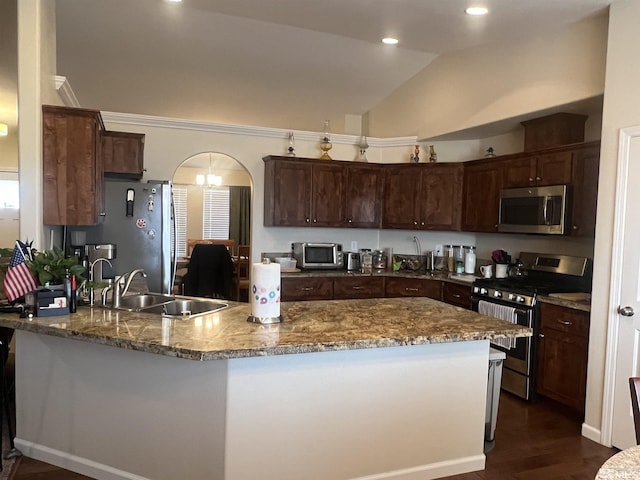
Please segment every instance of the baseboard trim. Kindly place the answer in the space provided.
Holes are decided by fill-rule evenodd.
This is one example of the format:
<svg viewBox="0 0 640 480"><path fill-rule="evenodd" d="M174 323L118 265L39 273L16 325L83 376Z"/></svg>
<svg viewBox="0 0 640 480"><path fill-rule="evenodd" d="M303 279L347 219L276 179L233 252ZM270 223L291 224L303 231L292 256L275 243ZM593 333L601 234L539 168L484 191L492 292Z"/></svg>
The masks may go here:
<svg viewBox="0 0 640 480"><path fill-rule="evenodd" d="M102 480L151 480L146 478L127 472L55 449L17 438L15 438L15 446L26 456L41 461L84 475ZM482 454L429 464L411 468L354 478L351 480L429 480L477 471L484 470L485 466L486 455Z"/></svg>
<svg viewBox="0 0 640 480"><path fill-rule="evenodd" d="M69 454L65 452L31 442L15 438L14 442L17 448L21 451L23 455L77 473L102 480L151 480L144 477L140 476L89 460L85 458Z"/></svg>
<svg viewBox="0 0 640 480"><path fill-rule="evenodd" d="M591 426L583 422L581 429L581 433L584 437L611 448L611 445L607 445L602 442L602 434L601 430Z"/></svg>
<svg viewBox="0 0 640 480"><path fill-rule="evenodd" d="M477 471L484 470L486 458L484 454L473 456L418 466L410 468L359 477L350 480L429 480Z"/></svg>

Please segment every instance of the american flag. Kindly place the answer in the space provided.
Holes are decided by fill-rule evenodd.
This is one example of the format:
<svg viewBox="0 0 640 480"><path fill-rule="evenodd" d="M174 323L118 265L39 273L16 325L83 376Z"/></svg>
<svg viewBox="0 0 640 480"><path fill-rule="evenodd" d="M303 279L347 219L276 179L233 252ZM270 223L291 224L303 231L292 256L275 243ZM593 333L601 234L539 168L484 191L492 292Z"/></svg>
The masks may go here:
<svg viewBox="0 0 640 480"><path fill-rule="evenodd" d="M28 252L28 246L17 240L4 280L4 291L10 303L31 291L36 289L38 285L36 278L30 270L26 263L26 257L25 252Z"/></svg>

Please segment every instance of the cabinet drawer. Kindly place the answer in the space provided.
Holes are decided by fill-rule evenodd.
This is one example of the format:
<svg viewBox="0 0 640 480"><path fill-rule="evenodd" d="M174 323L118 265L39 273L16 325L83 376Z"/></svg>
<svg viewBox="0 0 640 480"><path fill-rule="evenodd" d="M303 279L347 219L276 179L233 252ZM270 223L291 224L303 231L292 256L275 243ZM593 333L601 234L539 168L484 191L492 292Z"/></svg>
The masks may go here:
<svg viewBox="0 0 640 480"><path fill-rule="evenodd" d="M281 278L282 301L294 301L317 300L329 300L333 298L333 280L330 278L299 278Z"/></svg>
<svg viewBox="0 0 640 480"><path fill-rule="evenodd" d="M446 303L468 309L471 309L471 294L472 290L471 286L463 285L447 282L443 282L442 291L442 301Z"/></svg>
<svg viewBox="0 0 640 480"><path fill-rule="evenodd" d="M541 321L541 329L550 329L566 333L583 337L588 337L589 333L589 313L580 310L576 310L551 304L544 303L540 303Z"/></svg>
<svg viewBox="0 0 640 480"><path fill-rule="evenodd" d="M385 293L386 297L427 297L439 300L441 299L441 294L442 282L437 280L402 278L387 278L386 281Z"/></svg>
<svg viewBox="0 0 640 480"><path fill-rule="evenodd" d="M378 298L384 297L384 281L383 277L355 276L357 277L334 278L334 299Z"/></svg>

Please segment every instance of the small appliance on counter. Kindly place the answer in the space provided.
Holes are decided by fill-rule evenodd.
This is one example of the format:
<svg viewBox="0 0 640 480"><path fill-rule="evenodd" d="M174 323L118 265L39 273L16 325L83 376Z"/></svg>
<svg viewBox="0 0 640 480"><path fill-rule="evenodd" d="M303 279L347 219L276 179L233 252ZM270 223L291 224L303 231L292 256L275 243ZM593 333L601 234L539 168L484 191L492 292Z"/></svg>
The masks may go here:
<svg viewBox="0 0 640 480"><path fill-rule="evenodd" d="M296 259L298 268L305 269L317 269L321 270L328 269L338 270L344 268L344 262L342 249L342 245L337 243L323 243L301 242L294 242L292 245L293 258Z"/></svg>
<svg viewBox="0 0 640 480"><path fill-rule="evenodd" d="M356 271L360 271L361 267L361 256L359 252L345 252L344 255L345 260L346 270L351 272Z"/></svg>

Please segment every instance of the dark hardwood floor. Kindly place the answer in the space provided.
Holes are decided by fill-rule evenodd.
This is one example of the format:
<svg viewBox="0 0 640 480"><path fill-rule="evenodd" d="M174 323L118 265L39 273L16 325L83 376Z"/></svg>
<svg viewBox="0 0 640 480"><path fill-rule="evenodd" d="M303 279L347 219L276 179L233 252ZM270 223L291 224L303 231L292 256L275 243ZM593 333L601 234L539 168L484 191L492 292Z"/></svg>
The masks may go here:
<svg viewBox="0 0 640 480"><path fill-rule="evenodd" d="M500 399L495 445L487 454L486 467L484 471L447 477L448 480L593 480L601 464L617 451L588 440L580 435L581 419L572 412L548 400L532 403L527 403L516 397L503 392ZM9 480L89 480L91 479L23 456L14 466Z"/></svg>
<svg viewBox="0 0 640 480"><path fill-rule="evenodd" d="M605 447L581 436L581 428L582 418L573 411L544 398L534 403L528 403L510 394L502 392L500 398L494 448L486 454L486 467L484 471L447 477L448 480L593 480L600 466L618 450Z"/></svg>

